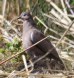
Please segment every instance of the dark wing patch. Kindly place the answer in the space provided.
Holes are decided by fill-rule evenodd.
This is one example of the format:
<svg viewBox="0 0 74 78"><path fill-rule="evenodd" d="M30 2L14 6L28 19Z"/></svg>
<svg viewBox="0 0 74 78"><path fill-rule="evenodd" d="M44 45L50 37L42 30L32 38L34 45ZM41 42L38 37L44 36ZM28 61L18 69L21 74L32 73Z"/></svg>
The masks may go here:
<svg viewBox="0 0 74 78"><path fill-rule="evenodd" d="M43 33L37 30L33 30L31 34L31 39L33 43L35 43L44 38L45 36L42 34Z"/></svg>
<svg viewBox="0 0 74 78"><path fill-rule="evenodd" d="M53 49L54 50L50 51L51 55L49 53L49 58L53 57L54 58L59 60L59 58L58 54L56 50L49 40L47 39L43 40L45 41L40 42L37 46L44 54L53 48ZM31 33L31 40L33 44L37 42L45 37L43 34L44 33L39 32L41 31L35 30ZM53 56L52 57L52 55L53 55Z"/></svg>
<svg viewBox="0 0 74 78"><path fill-rule="evenodd" d="M42 32L38 31L39 30L34 30L31 35L31 39L33 44L44 38L45 38L45 37ZM43 52L47 52L51 47L52 49L52 45L50 41L48 43L48 40L46 38L45 40L41 42L37 45Z"/></svg>

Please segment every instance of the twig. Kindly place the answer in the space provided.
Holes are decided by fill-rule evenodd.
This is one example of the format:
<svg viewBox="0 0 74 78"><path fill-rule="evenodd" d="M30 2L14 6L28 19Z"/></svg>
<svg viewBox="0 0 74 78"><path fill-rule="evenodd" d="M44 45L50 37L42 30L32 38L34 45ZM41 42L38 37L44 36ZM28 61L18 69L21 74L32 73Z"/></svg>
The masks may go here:
<svg viewBox="0 0 74 78"><path fill-rule="evenodd" d="M45 28L49 28L46 26L47 25L43 23L42 20L40 20L36 15L35 17Z"/></svg>
<svg viewBox="0 0 74 78"><path fill-rule="evenodd" d="M64 3L64 0L60 0L61 2L62 7L65 14L67 15L67 11Z"/></svg>
<svg viewBox="0 0 74 78"><path fill-rule="evenodd" d="M36 43L29 47L25 50L22 52L17 53L14 55L13 55L7 59L1 62L0 61L0 65L1 65L6 62L10 60L14 57L15 57L20 54L25 52L27 50L35 46L49 37L49 34L48 36L42 39Z"/></svg>
<svg viewBox="0 0 74 78"><path fill-rule="evenodd" d="M45 34L48 29L49 29L47 25L41 20L36 16L34 17L45 27L44 34Z"/></svg>
<svg viewBox="0 0 74 78"><path fill-rule="evenodd" d="M71 43L74 43L68 40L70 43L68 43L68 42L63 40L64 43L72 47L73 49L74 47L74 45ZM59 41L59 39L55 37L50 35L50 38L55 40L58 41ZM67 39L67 38L66 37L66 39Z"/></svg>
<svg viewBox="0 0 74 78"><path fill-rule="evenodd" d="M36 19L47 29L59 36L61 35L57 34L59 33L54 30L48 27L39 17L35 16ZM53 18L53 17L48 15L48 14L43 13L43 15L51 19L52 20L56 20L59 21L57 19ZM60 25L61 25L61 24L60 23Z"/></svg>
<svg viewBox="0 0 74 78"><path fill-rule="evenodd" d="M19 36L18 32L19 33L16 28L11 25L11 22L10 22L4 18L3 19L3 15L0 15L0 18L6 22L8 26L10 26L17 35L18 36Z"/></svg>
<svg viewBox="0 0 74 78"><path fill-rule="evenodd" d="M30 0L25 0L26 4L26 11L29 11L30 9Z"/></svg>
<svg viewBox="0 0 74 78"><path fill-rule="evenodd" d="M44 16L45 16L52 19L53 22L58 25L65 28L66 29L68 29L68 25L66 25L63 23L62 23L57 19L52 17L47 14L44 14ZM74 32L74 27L73 27L69 29L71 30L70 31Z"/></svg>
<svg viewBox="0 0 74 78"><path fill-rule="evenodd" d="M45 28L44 33L45 35L46 33L48 29L49 28Z"/></svg>
<svg viewBox="0 0 74 78"><path fill-rule="evenodd" d="M57 35L60 36L57 32L47 26L39 17L35 16L36 19L47 29L51 31ZM48 17L52 18L52 17L44 13L42 14ZM66 42L64 42L68 45L72 45L70 44ZM68 25L67 28L65 29L68 29ZM62 23L61 25L63 26ZM51 37L51 36L50 35L50 37ZM59 39L58 38L58 40L59 40ZM69 40L68 39L68 41L69 41ZM72 43L73 43L73 42L72 41Z"/></svg>
<svg viewBox="0 0 74 78"><path fill-rule="evenodd" d="M29 61L31 65L31 68L29 72L32 72L34 68L34 65L32 61L30 59Z"/></svg>
<svg viewBox="0 0 74 78"><path fill-rule="evenodd" d="M56 46L57 47L58 46L60 42L64 37L72 26L74 22L74 19L71 24L70 24L68 28L64 33L58 42Z"/></svg>
<svg viewBox="0 0 74 78"><path fill-rule="evenodd" d="M54 9L58 11L69 23L71 23L71 19L68 18L57 5L53 2L51 1L53 0L45 0L48 2L54 7Z"/></svg>
<svg viewBox="0 0 74 78"><path fill-rule="evenodd" d="M65 2L70 11L73 16L74 14L74 13L69 4L68 0L65 0Z"/></svg>
<svg viewBox="0 0 74 78"><path fill-rule="evenodd" d="M58 47L61 41L66 34L69 30L73 24L74 22L74 21L70 24L69 28L65 31L63 35L60 39L56 45L56 47ZM47 53L32 63L36 64L34 63L36 63L47 56L54 48L51 48ZM65 69L68 69L66 67L65 65ZM32 65L27 66L30 67ZM26 70L24 69L20 71Z"/></svg>
<svg viewBox="0 0 74 78"><path fill-rule="evenodd" d="M27 63L25 55L22 55L22 57L24 64L27 74L28 75L29 75L29 71L27 65Z"/></svg>
<svg viewBox="0 0 74 78"><path fill-rule="evenodd" d="M57 11L54 10L56 9L53 9L49 12L54 16L62 23L66 25L70 24L69 23L64 17L65 16L60 15Z"/></svg>
<svg viewBox="0 0 74 78"><path fill-rule="evenodd" d="M5 13L6 4L7 0L3 0L3 4L2 13L3 17L2 21L2 25L3 25Z"/></svg>
<svg viewBox="0 0 74 78"><path fill-rule="evenodd" d="M35 17L46 29L47 31L47 29L54 33L58 35L58 33L52 29L47 26L39 17L35 16ZM50 17L52 18L51 15ZM44 16L44 13L43 14Z"/></svg>
<svg viewBox="0 0 74 78"><path fill-rule="evenodd" d="M12 41L12 37L10 37L8 33L7 34L6 30L1 27L0 28L1 33L2 31L3 36L7 42L8 42Z"/></svg>
<svg viewBox="0 0 74 78"><path fill-rule="evenodd" d="M0 61L0 65L8 61L14 57L18 55L31 48L43 41L49 37L50 36L48 36L44 38L33 45L29 47L25 50L22 52L16 53L18 54L13 55L7 59L1 62ZM74 22L74 20L71 25L69 27L65 32L61 38L56 45L56 48L58 46L63 38L71 27ZM38 60L38 61L47 56L50 52L51 51L55 48L50 49L44 56L41 56L43 57ZM37 62L37 61L36 60L36 62Z"/></svg>
<svg viewBox="0 0 74 78"><path fill-rule="evenodd" d="M31 12L33 13L35 9L36 5L37 7L38 1L39 0L36 0L36 1L33 7Z"/></svg>
<svg viewBox="0 0 74 78"><path fill-rule="evenodd" d="M70 14L68 14L68 17L73 18L74 18L74 15Z"/></svg>

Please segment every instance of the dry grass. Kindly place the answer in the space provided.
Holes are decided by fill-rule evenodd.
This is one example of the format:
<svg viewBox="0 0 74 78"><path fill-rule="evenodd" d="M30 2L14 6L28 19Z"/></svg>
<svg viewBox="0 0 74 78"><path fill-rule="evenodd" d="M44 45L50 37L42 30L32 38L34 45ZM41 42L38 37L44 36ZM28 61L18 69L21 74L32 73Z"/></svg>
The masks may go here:
<svg viewBox="0 0 74 78"><path fill-rule="evenodd" d="M60 6L59 4L57 5L51 0L41 1L43 0L32 0L32 2L31 2L28 0L10 0L12 1L2 0L4 1L0 1L0 6L1 4L0 9L0 35L1 33L0 41L2 37L2 39L3 39L5 43L7 43L13 41L15 37L19 39L21 42L22 24L17 21L16 19L22 11L31 10L32 14L35 15L34 21L35 20L39 28L43 31L45 35L50 35L50 40L51 40L53 44L56 48L60 56L64 61L64 63L67 67L69 70L73 70L74 68L74 35L73 37L74 33L74 24L71 23L73 23L74 13L72 9L71 10L70 5L68 1L69 0L65 0L65 3L64 0L57 0L60 1ZM59 43L60 41L59 46L56 47L56 45L59 40ZM70 24L72 24L72 25L69 29ZM0 42L1 43L0 46L3 44ZM55 77L51 77L49 78L53 78ZM26 4L26 5L23 4L27 3ZM4 58L5 57L1 58L4 59ZM7 58L6 56L5 60ZM65 75L64 78L66 78ZM61 9L60 7L61 5ZM44 78L46 78L45 76Z"/></svg>

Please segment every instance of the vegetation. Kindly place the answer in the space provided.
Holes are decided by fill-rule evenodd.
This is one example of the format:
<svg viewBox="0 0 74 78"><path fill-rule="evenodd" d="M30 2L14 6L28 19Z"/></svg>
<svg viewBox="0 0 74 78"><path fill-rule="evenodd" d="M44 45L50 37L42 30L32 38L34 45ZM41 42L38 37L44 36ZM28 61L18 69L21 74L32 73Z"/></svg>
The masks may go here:
<svg viewBox="0 0 74 78"><path fill-rule="evenodd" d="M52 1L48 0L0 0L0 62L6 59L10 56L19 52L21 52L23 51L22 42L22 23L20 22L16 19L20 14L20 13L24 11L28 11L29 10L32 14L34 17L35 22L37 23L38 27L46 36L49 35L50 35L50 39L53 44L56 48L59 53L59 54L64 61L64 63L66 66L68 70L73 70L74 68L74 59L73 61L74 57L74 23L72 26L69 25L73 23L74 13L74 0L50 0ZM0 66L1 68L0 70L3 70L4 67L4 70L12 71L18 63L21 60L21 56L19 54L19 56L14 58L9 61L7 61L7 63L2 66ZM11 69L7 69L5 68L9 65L11 64L11 68L12 66L14 67L10 70ZM56 45L59 41L59 45L57 47ZM66 33L64 32L67 31ZM70 28L68 27L70 26ZM19 57L19 60L18 58Z"/></svg>

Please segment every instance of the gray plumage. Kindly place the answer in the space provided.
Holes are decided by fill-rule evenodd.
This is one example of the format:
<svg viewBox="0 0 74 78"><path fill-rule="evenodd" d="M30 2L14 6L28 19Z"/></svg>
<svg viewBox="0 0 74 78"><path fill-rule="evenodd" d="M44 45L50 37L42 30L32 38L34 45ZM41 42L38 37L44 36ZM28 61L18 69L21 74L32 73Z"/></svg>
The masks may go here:
<svg viewBox="0 0 74 78"><path fill-rule="evenodd" d="M19 18L22 19L23 23L23 32L22 37L23 45L25 49L31 46L35 43L44 38L45 38L44 34L39 30L38 30L34 21L31 14L26 12L23 12L20 16ZM64 66L56 50L49 40L50 39L47 39L41 42L37 45L28 50L27 51L27 52L30 56L32 60L36 58L36 57L40 57L50 50L52 48L54 48L49 54L47 57L51 59L53 58L54 59L57 61L59 61L63 66L64 68Z"/></svg>

